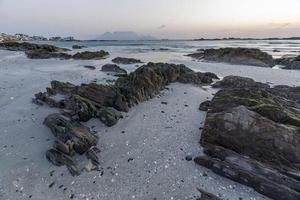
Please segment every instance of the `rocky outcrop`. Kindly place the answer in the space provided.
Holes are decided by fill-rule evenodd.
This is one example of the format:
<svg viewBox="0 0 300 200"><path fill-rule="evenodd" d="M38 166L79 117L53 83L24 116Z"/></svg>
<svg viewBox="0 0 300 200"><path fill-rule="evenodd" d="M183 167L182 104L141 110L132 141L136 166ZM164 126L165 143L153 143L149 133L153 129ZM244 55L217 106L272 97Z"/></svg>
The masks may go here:
<svg viewBox="0 0 300 200"><path fill-rule="evenodd" d="M286 57L275 59L275 63L278 65L282 65L283 67L283 69L291 69L300 70L300 56L296 57Z"/></svg>
<svg viewBox="0 0 300 200"><path fill-rule="evenodd" d="M137 59L131 58L115 57L117 58L115 58L111 61L117 64L136 64L143 63L142 61Z"/></svg>
<svg viewBox="0 0 300 200"><path fill-rule="evenodd" d="M0 43L0 48L1 50L18 51L45 51L51 53L61 52L68 51L68 49L56 47L57 46L42 44L44 45L31 43L25 42L2 42L4 43Z"/></svg>
<svg viewBox="0 0 300 200"><path fill-rule="evenodd" d="M88 60L98 60L106 58L109 54L108 52L101 50L102 51L90 52L89 51L79 52L77 53L72 56L73 59Z"/></svg>
<svg viewBox="0 0 300 200"><path fill-rule="evenodd" d="M51 58L66 59L85 60L96 60L105 59L109 54L109 53L104 51L90 52L87 51L74 54L75 55L66 54L68 53L58 52L50 52L46 50L34 50L30 51L26 51L25 54L26 54L28 58L35 59L47 59Z"/></svg>
<svg viewBox="0 0 300 200"><path fill-rule="evenodd" d="M39 50L35 50L25 51L26 56L31 59L48 59L52 58L63 59L71 59L72 57L72 56L66 53L60 52L49 52L48 50L40 49Z"/></svg>
<svg viewBox="0 0 300 200"><path fill-rule="evenodd" d="M201 143L204 148L205 155L195 159L195 162L211 169L215 172L241 183L252 187L259 192L272 198L278 200L288 199L295 200L300 198L300 176L296 175L300 169L300 107L297 103L299 100L299 88L284 86L279 86L271 88L265 84L256 82L252 79L239 77L230 76L225 78L215 85L222 89L215 95L208 108L208 112L204 128L201 137Z"/></svg>
<svg viewBox="0 0 300 200"><path fill-rule="evenodd" d="M72 49L81 49L86 48L86 46L80 45L74 45L73 44Z"/></svg>
<svg viewBox="0 0 300 200"><path fill-rule="evenodd" d="M101 71L106 72L110 72L120 74L127 74L127 71L124 69L123 69L117 65L115 64L105 64L104 66L103 64Z"/></svg>
<svg viewBox="0 0 300 200"><path fill-rule="evenodd" d="M258 49L242 48L221 48L219 49L207 49L202 52L197 52L192 54L186 55L193 58L198 59L203 59L207 61L222 62L234 64L249 65L265 67L270 67L274 66L274 61L271 55L268 54Z"/></svg>
<svg viewBox="0 0 300 200"><path fill-rule="evenodd" d="M24 51L28 58L33 59L47 59L51 58L66 59L70 59L91 60L97 60L106 58L109 54L109 53L102 50L101 51L93 52L86 51L84 52L79 52L73 55L67 53L65 52L69 49L61 48L51 45L43 45L24 42L6 42L4 43L0 43L0 49L4 50L17 51Z"/></svg>
<svg viewBox="0 0 300 200"><path fill-rule="evenodd" d="M269 88L271 87L267 84L256 82L252 79L251 78L235 76L225 76L221 81L217 82L214 84L213 85L214 88Z"/></svg>
<svg viewBox="0 0 300 200"><path fill-rule="evenodd" d="M90 65L86 65L83 67L91 70L95 70L97 68L94 66Z"/></svg>
<svg viewBox="0 0 300 200"><path fill-rule="evenodd" d="M40 105L45 104L62 109L62 114L49 115L44 122L50 129L59 142L54 145L53 149L49 150L46 157L54 164L59 166L66 165L74 176L78 174L78 166L73 160L73 154L68 153L70 148L69 142L76 154L89 154L91 148L94 148L96 139L93 133L87 128L83 126L80 122L85 122L93 118L97 118L107 126L114 126L122 116L121 112L128 112L130 107L147 100L153 97L166 87L169 83L176 82L180 82L196 84L207 84L213 82L213 78L217 78L217 76L211 73L205 73L195 72L183 65L179 65L162 63L149 63L139 68L134 72L117 79L115 85L105 85L93 83L77 86L70 83L65 83L57 81L51 81L51 87L45 92L41 92L35 95L33 102ZM94 152L91 157L96 169L97 169L97 156Z"/></svg>
<svg viewBox="0 0 300 200"><path fill-rule="evenodd" d="M116 85L124 95L130 107L140 102L145 101L153 97L161 91L164 87L170 83L175 82L187 83L198 84L209 84L213 82L213 78L217 78L216 74L208 73L195 72L183 65L170 64L164 63L149 63L139 68L133 73L129 74L128 76L119 78L116 82Z"/></svg>
<svg viewBox="0 0 300 200"><path fill-rule="evenodd" d="M66 165L72 175L79 175L82 169L80 169L78 165L72 157L76 153L80 155L86 154L87 155L91 153L91 149L95 148L98 139L96 135L92 133L89 129L76 121L67 119L67 118L59 114L51 114L45 119L44 124L49 128L50 128L56 140L54 144L54 148L47 151L46 154L47 159L53 164L57 166L61 166ZM91 161L95 163L94 159ZM95 169L97 166L95 164Z"/></svg>

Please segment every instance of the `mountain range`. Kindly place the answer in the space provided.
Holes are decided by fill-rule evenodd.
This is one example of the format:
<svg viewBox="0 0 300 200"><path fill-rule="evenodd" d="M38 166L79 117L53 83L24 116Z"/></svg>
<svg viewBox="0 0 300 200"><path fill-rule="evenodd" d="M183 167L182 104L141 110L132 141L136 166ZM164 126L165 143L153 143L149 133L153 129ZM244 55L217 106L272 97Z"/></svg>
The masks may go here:
<svg viewBox="0 0 300 200"><path fill-rule="evenodd" d="M94 39L99 40L157 40L157 39L149 35L140 35L134 32L107 32L96 38Z"/></svg>

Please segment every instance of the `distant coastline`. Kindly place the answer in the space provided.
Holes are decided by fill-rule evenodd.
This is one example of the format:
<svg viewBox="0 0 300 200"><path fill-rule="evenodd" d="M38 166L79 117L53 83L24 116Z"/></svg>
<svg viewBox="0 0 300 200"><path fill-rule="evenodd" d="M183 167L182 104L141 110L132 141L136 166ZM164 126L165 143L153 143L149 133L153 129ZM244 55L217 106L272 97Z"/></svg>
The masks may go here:
<svg viewBox="0 0 300 200"><path fill-rule="evenodd" d="M259 38L238 38L234 37L220 38L205 38L185 39L166 39L168 38L160 39L156 38L148 36L149 37L140 37L140 39L85 39L87 40L76 39L72 36L64 37L59 36L51 37L48 38L43 36L30 36L25 34L21 34L19 33L14 35L10 34L1 33L0 36L0 42L21 41L46 41L71 42L98 41L107 42L128 41L235 41L233 40L237 41L254 40L252 41L259 40L300 40L300 36L298 37L285 37L281 38L277 37Z"/></svg>
<svg viewBox="0 0 300 200"><path fill-rule="evenodd" d="M289 37L279 38L275 37L265 38L238 38L230 37L228 38L214 38L210 39L208 38L192 39L194 41L209 41L226 40L300 40L300 37Z"/></svg>

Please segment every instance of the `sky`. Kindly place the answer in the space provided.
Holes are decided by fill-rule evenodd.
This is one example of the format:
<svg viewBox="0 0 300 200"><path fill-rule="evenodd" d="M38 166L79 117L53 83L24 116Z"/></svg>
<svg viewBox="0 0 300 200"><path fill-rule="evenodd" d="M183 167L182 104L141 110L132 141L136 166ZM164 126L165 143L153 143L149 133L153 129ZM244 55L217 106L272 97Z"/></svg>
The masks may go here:
<svg viewBox="0 0 300 200"><path fill-rule="evenodd" d="M0 0L0 32L9 33L24 33L36 35L52 36L57 35L66 36L70 35L80 39L92 39L100 35L105 32L124 31L132 31L140 34L149 35L159 38L179 39L196 38L237 37L281 37L300 36L300 0Z"/></svg>

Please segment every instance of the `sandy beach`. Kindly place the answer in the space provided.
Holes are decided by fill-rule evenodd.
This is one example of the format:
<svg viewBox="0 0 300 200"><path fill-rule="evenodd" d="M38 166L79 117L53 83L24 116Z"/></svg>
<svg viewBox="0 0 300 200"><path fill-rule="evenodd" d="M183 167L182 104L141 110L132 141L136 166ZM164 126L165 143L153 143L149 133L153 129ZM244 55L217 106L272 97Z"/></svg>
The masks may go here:
<svg viewBox="0 0 300 200"><path fill-rule="evenodd" d="M54 138L48 128L42 124L44 118L56 110L45 106L38 106L30 102L33 95L48 86L51 80L69 81L76 84L87 83L96 79L100 84L115 78L99 71L100 67L116 56L121 55L129 57L133 54L116 53L106 60L92 61L31 60L27 59L23 53L16 52L0 51L0 102L1 110L0 125L1 129L0 140L1 163L0 168L0 199L10 200L21 199L53 199L62 200L70 198L77 199L195 199L201 195L197 188L203 189L225 199L269 199L257 193L252 189L219 176L185 158L194 157L203 154L199 143L201 132L199 128L203 126L206 113L198 111L199 103L211 99L216 91L208 87L201 87L176 83L171 85L158 96L133 108L114 127L108 128L98 120L91 120L86 124L98 133L99 138L100 162L104 172L96 172L84 173L78 177L72 177L65 167L54 167L45 159L45 153L52 145ZM213 72L222 77L229 75L237 75L251 77L258 81L267 82L271 84L278 84L297 85L300 81L300 71L284 70L224 64L196 62L190 60L183 55L173 54L168 57L164 56L163 60L155 53L141 53L134 56L145 61L162 61L178 63L182 63L195 70ZM128 72L136 70L136 65L123 66ZM82 66L87 64L96 66L97 70L89 70ZM166 106L160 102L167 102Z"/></svg>

